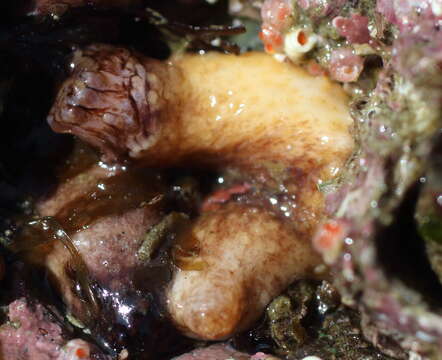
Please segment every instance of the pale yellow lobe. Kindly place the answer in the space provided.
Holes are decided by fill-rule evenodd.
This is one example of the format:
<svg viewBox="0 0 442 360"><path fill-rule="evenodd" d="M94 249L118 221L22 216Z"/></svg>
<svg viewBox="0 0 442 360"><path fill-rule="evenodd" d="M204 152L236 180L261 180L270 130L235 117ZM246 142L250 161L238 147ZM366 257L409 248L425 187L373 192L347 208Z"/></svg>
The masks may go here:
<svg viewBox="0 0 442 360"><path fill-rule="evenodd" d="M158 144L147 151L168 162L181 162L187 159L205 162L225 161L240 165L248 165L271 161L308 171L314 167L334 173L340 168L353 149L353 139L350 133L352 122L348 107L348 98L340 86L324 77L313 77L301 68L287 63L280 63L264 53L250 53L239 56L214 53L203 55L187 55L171 60L170 65L171 80L167 90L170 103L167 110L162 115L162 129Z"/></svg>

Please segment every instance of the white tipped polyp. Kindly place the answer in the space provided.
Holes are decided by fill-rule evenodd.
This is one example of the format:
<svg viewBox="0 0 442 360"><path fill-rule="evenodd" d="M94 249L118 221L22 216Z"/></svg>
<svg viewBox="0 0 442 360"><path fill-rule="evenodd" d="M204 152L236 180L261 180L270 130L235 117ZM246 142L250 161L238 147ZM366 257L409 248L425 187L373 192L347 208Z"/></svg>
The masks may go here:
<svg viewBox="0 0 442 360"><path fill-rule="evenodd" d="M296 61L300 59L316 45L317 40L317 36L309 32L305 29L297 28L287 33L284 40L284 50L287 55L292 61Z"/></svg>

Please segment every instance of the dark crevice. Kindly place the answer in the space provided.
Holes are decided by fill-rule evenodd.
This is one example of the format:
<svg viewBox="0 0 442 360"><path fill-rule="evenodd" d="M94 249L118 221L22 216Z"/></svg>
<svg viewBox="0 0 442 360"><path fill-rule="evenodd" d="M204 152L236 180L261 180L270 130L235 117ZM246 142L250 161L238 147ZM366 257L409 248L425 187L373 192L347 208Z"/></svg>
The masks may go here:
<svg viewBox="0 0 442 360"><path fill-rule="evenodd" d="M394 222L389 226L381 231L376 238L376 245L378 257L381 265L386 270L386 275L392 279L398 279L406 285L422 294L429 303L440 306L442 302L442 287L437 276L432 269L426 254L424 241L419 235L414 217L415 215L416 205L419 194L419 185L417 184L409 190L400 206L397 210L394 216Z"/></svg>

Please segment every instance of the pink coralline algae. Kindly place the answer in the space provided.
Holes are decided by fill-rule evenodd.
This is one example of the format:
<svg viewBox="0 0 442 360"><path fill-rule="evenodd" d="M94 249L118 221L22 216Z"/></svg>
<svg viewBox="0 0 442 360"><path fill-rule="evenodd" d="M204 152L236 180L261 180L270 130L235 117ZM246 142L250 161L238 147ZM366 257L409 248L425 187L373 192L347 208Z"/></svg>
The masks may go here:
<svg viewBox="0 0 442 360"><path fill-rule="evenodd" d="M337 30L340 35L348 40L352 44L358 44L369 43L370 37L368 26L369 21L368 17L357 14L353 14L348 18L340 16L333 18L333 25Z"/></svg>
<svg viewBox="0 0 442 360"><path fill-rule="evenodd" d="M315 10L316 13L320 15L325 16L329 15L333 13L336 14L341 7L345 4L347 0L298 0L299 7L305 10Z"/></svg>
<svg viewBox="0 0 442 360"><path fill-rule="evenodd" d="M355 54L354 53L351 48L343 48L332 51L329 70L331 77L335 80L342 82L353 82L357 80L363 69L364 65L364 61L362 57Z"/></svg>
<svg viewBox="0 0 442 360"><path fill-rule="evenodd" d="M439 28L442 17L442 0L377 0L377 11L384 15L387 20L399 28L399 35L393 44L392 52L393 58L392 64L397 72L410 79L414 78L431 67L440 66L442 59L442 33Z"/></svg>
<svg viewBox="0 0 442 360"><path fill-rule="evenodd" d="M407 31L420 31L415 27L420 27L420 24L424 21L431 21L434 25L438 25L438 21L442 19L442 0L377 0L377 11L384 15L387 20L398 27L402 32Z"/></svg>

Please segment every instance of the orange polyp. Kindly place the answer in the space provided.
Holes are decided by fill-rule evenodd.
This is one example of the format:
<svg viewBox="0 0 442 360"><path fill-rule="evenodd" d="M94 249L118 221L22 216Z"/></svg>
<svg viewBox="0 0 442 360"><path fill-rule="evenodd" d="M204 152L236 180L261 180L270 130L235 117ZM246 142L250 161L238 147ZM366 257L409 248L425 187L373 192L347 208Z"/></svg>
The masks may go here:
<svg viewBox="0 0 442 360"><path fill-rule="evenodd" d="M274 46L279 47L282 45L283 41L282 34L281 36L280 32L273 27L269 25L264 25L259 35L259 37L264 44L265 46L265 50L269 53L274 53L275 51Z"/></svg>
<svg viewBox="0 0 442 360"><path fill-rule="evenodd" d="M298 35L297 39L300 45L304 46L307 43L308 39L306 34L302 31L300 31Z"/></svg>
<svg viewBox="0 0 442 360"><path fill-rule="evenodd" d="M265 47L266 52L269 53L273 53L274 49L273 51L273 46L269 44L266 44Z"/></svg>
<svg viewBox="0 0 442 360"><path fill-rule="evenodd" d="M314 242L316 245L317 250L322 251L326 251L333 248L338 243L342 236L344 232L343 226L335 221L329 221L323 225L321 229L318 234L318 236Z"/></svg>
<svg viewBox="0 0 442 360"><path fill-rule="evenodd" d="M76 350L76 356L81 359L83 359L87 357L88 355L86 350L82 348L80 348Z"/></svg>
<svg viewBox="0 0 442 360"><path fill-rule="evenodd" d="M345 67L344 70L345 73L349 75L353 73L355 69L352 67Z"/></svg>
<svg viewBox="0 0 442 360"><path fill-rule="evenodd" d="M342 231L342 227L336 222L329 222L324 225L324 230L325 230L330 233L335 234L336 234Z"/></svg>

